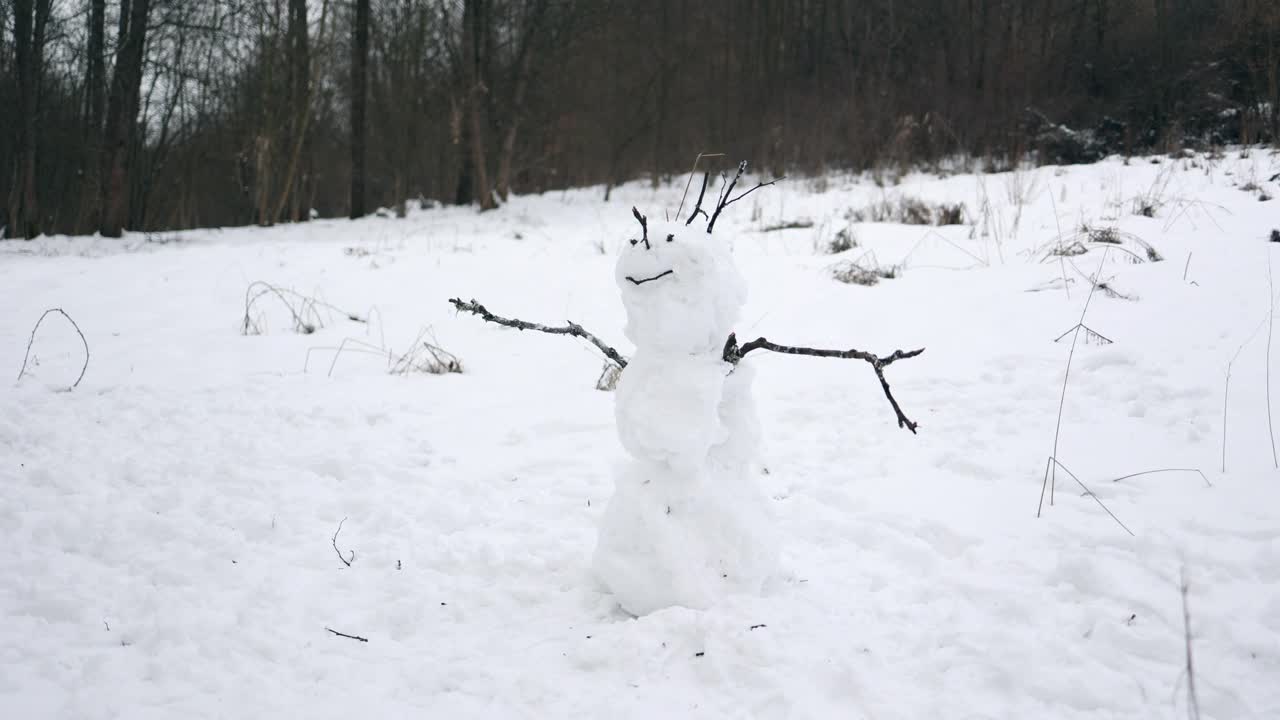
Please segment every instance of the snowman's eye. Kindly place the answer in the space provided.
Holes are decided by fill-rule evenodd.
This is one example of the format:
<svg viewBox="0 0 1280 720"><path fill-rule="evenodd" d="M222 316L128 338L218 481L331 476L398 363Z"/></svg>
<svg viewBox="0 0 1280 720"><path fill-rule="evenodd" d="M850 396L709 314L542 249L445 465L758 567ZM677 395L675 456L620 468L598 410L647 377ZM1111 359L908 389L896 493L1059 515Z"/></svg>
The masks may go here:
<svg viewBox="0 0 1280 720"><path fill-rule="evenodd" d="M667 239L666 237L667 242L671 242L675 239L673 234L668 234Z"/></svg>

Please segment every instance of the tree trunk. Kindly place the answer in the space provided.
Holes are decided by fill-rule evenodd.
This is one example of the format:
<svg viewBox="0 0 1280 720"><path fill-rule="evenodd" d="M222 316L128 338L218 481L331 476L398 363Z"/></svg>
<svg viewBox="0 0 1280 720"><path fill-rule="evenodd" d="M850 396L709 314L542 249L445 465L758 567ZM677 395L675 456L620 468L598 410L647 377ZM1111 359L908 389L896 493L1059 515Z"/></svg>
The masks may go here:
<svg viewBox="0 0 1280 720"><path fill-rule="evenodd" d="M308 35L306 0L289 0L289 37L292 146L280 196L274 210L274 220L279 221L285 205L291 201L291 221L296 222L308 220L310 207L301 208L304 179L298 177L298 165L307 137L311 116L310 109L316 80L312 77L311 58ZM326 0L322 4L319 41L323 43L328 4Z"/></svg>
<svg viewBox="0 0 1280 720"><path fill-rule="evenodd" d="M86 86L87 100L84 126L85 148L81 165L84 173L80 213L76 223L76 232L86 232L99 226L98 207L101 189L101 157L103 125L106 101L105 41L105 0L91 0L88 37Z"/></svg>
<svg viewBox="0 0 1280 720"><path fill-rule="evenodd" d="M485 106L484 95L487 91L480 79L480 70L483 66L483 50L484 44L482 35L484 26L483 0L465 0L464 10L463 47L462 58L467 94L469 134L472 171L474 175L474 194L482 211L496 208L492 187L489 180L485 149Z"/></svg>
<svg viewBox="0 0 1280 720"><path fill-rule="evenodd" d="M655 110L656 117L650 156L651 188L657 190L662 180L666 146L667 109L669 93L669 75L668 46L672 37L667 0L660 0L660 37L664 39L655 50L655 61L659 68L658 81L658 94Z"/></svg>
<svg viewBox="0 0 1280 720"><path fill-rule="evenodd" d="M355 219L366 215L365 183L367 78L369 22L370 12L369 0L356 0L356 12L352 53L351 138L352 159L350 197L350 218Z"/></svg>
<svg viewBox="0 0 1280 720"><path fill-rule="evenodd" d="M36 142L36 84L38 80L37 44L33 35L33 16L35 12L32 0L15 0L14 7L15 70L18 93L18 107L14 109L16 114L14 146L16 153L14 175L15 181L11 189L8 236L31 239L39 234L39 211L37 203L35 180Z"/></svg>
<svg viewBox="0 0 1280 720"><path fill-rule="evenodd" d="M547 5L547 0L532 0L534 4L530 11L530 15L522 36L522 43L516 70L513 94L509 109L509 114L500 152L497 182L498 193L504 202L509 198L511 182L513 159L517 136L524 110L524 102L532 70L536 44Z"/></svg>
<svg viewBox="0 0 1280 720"><path fill-rule="evenodd" d="M129 213L131 152L136 132L149 5L150 0L123 0L121 10L121 35L119 39L116 64L108 106L104 135L102 220L100 231L104 237L121 237Z"/></svg>

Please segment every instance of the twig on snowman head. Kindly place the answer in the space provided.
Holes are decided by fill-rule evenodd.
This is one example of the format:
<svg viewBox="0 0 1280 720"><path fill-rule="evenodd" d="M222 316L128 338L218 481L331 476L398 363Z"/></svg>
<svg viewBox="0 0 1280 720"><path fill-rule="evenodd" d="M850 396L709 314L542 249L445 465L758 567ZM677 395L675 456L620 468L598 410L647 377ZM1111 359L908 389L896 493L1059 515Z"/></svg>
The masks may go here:
<svg viewBox="0 0 1280 720"><path fill-rule="evenodd" d="M707 224L707 233L711 234L721 212L730 205L744 198L758 189L772 185L785 177L780 177L765 183L758 183L753 187L735 197L730 197L733 190L739 180L746 171L748 163L744 160L739 165L735 176L726 186L718 198L716 207ZM695 208L695 217L699 208ZM699 206L701 201L700 195Z"/></svg>
<svg viewBox="0 0 1280 720"><path fill-rule="evenodd" d="M633 214L642 226L643 235L642 240L646 246L646 249L652 249L647 237L647 217L643 215L633 205ZM640 241L632 240L630 244L635 245Z"/></svg>
<svg viewBox="0 0 1280 720"><path fill-rule="evenodd" d="M483 320L519 330L533 330L550 334L565 335L580 337L590 342L621 369L627 366L627 359L596 336L572 321L568 321L564 327L553 327L517 319L505 318L494 314L473 299L469 301L463 301L459 298L453 298L448 301L459 310L480 316Z"/></svg>
<svg viewBox="0 0 1280 720"><path fill-rule="evenodd" d="M699 195L693 211L686 222L686 226L690 225L697 217L700 213L704 217L710 219L706 211L701 209L701 204L704 198L707 187L709 182L710 172L705 172L704 177Z"/></svg>
<svg viewBox="0 0 1280 720"><path fill-rule="evenodd" d="M723 360L735 365L748 353L754 350L761 349L785 354L863 360L871 364L886 396L891 404L896 415L899 427L904 427L915 434L919 424L906 417L892 393L883 372L884 367L898 360L916 357L923 352L924 348L911 351L897 350L887 357L882 357L856 349L836 350L781 345L773 343L762 337L739 346L735 333L731 333L724 348Z"/></svg>
<svg viewBox="0 0 1280 720"><path fill-rule="evenodd" d="M699 153L694 162L690 172L690 176L675 215L678 218L682 211L685 200L692 182L693 177L696 173L698 165L703 158L710 158L723 157L725 153ZM703 188L699 198L699 202L705 190L710 172L704 173ZM695 208L695 213L692 217L696 217L697 211ZM704 218L706 215L705 210L703 212ZM685 223L688 225L691 220Z"/></svg>

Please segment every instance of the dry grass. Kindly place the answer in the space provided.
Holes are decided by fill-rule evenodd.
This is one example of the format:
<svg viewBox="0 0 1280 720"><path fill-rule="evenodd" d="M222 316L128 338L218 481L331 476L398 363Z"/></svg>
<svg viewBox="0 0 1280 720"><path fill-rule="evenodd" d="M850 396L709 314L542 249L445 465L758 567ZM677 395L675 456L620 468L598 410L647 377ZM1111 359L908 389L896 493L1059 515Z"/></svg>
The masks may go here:
<svg viewBox="0 0 1280 720"><path fill-rule="evenodd" d="M1093 226L1083 222L1078 230L1069 235L1056 238L1048 250L1041 255L1041 262L1055 258L1080 256L1097 246L1116 250L1122 258L1133 264L1164 261L1164 257L1152 244L1135 234L1120 230L1113 226Z"/></svg>
<svg viewBox="0 0 1280 720"><path fill-rule="evenodd" d="M844 216L851 222L867 222L896 223L910 225L957 225L964 224L965 209L962 203L950 204L946 203L930 204L918 198L903 195L895 197L886 197L861 209L850 209Z"/></svg>
<svg viewBox="0 0 1280 720"><path fill-rule="evenodd" d="M872 286L876 284L882 279L892 279L899 276L900 270L897 266L881 266L874 258L874 254L868 253L858 259L845 261L832 266L830 270L834 279L845 284L855 284L865 286Z"/></svg>
<svg viewBox="0 0 1280 720"><path fill-rule="evenodd" d="M859 246L857 238L852 228L848 226L838 231L837 231L827 245L825 250L829 254L839 254L855 248Z"/></svg>
<svg viewBox="0 0 1280 720"><path fill-rule="evenodd" d="M266 308L264 306L274 300L276 307L284 309L289 315L293 331L302 334L311 334L322 328L335 317L341 317L355 322L366 323L367 319L356 314L348 312L315 297L304 295L291 289L279 287L263 281L253 281L246 290L241 329L243 335L264 335L268 328Z"/></svg>
<svg viewBox="0 0 1280 720"><path fill-rule="evenodd" d="M345 352L375 356L385 361L388 374L403 375L421 373L438 375L463 372L462 362L456 355L442 348L429 328L423 328L406 352L398 354L384 345L379 345L353 338L345 338L338 346L321 346L309 348L305 357L303 371L308 373L312 352L329 351L334 353L326 375L331 377L339 360Z"/></svg>

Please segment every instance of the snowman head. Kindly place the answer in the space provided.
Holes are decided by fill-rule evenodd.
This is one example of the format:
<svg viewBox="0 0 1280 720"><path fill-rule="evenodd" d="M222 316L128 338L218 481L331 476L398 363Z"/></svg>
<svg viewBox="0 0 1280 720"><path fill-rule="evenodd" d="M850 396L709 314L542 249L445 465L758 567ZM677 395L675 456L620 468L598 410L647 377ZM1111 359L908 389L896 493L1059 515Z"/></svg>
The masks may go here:
<svg viewBox="0 0 1280 720"><path fill-rule="evenodd" d="M638 349L687 354L720 352L746 299L745 285L724 242L713 238L702 228L680 222L649 220L633 208L641 230L624 248L617 262L615 274L627 314L625 333Z"/></svg>

